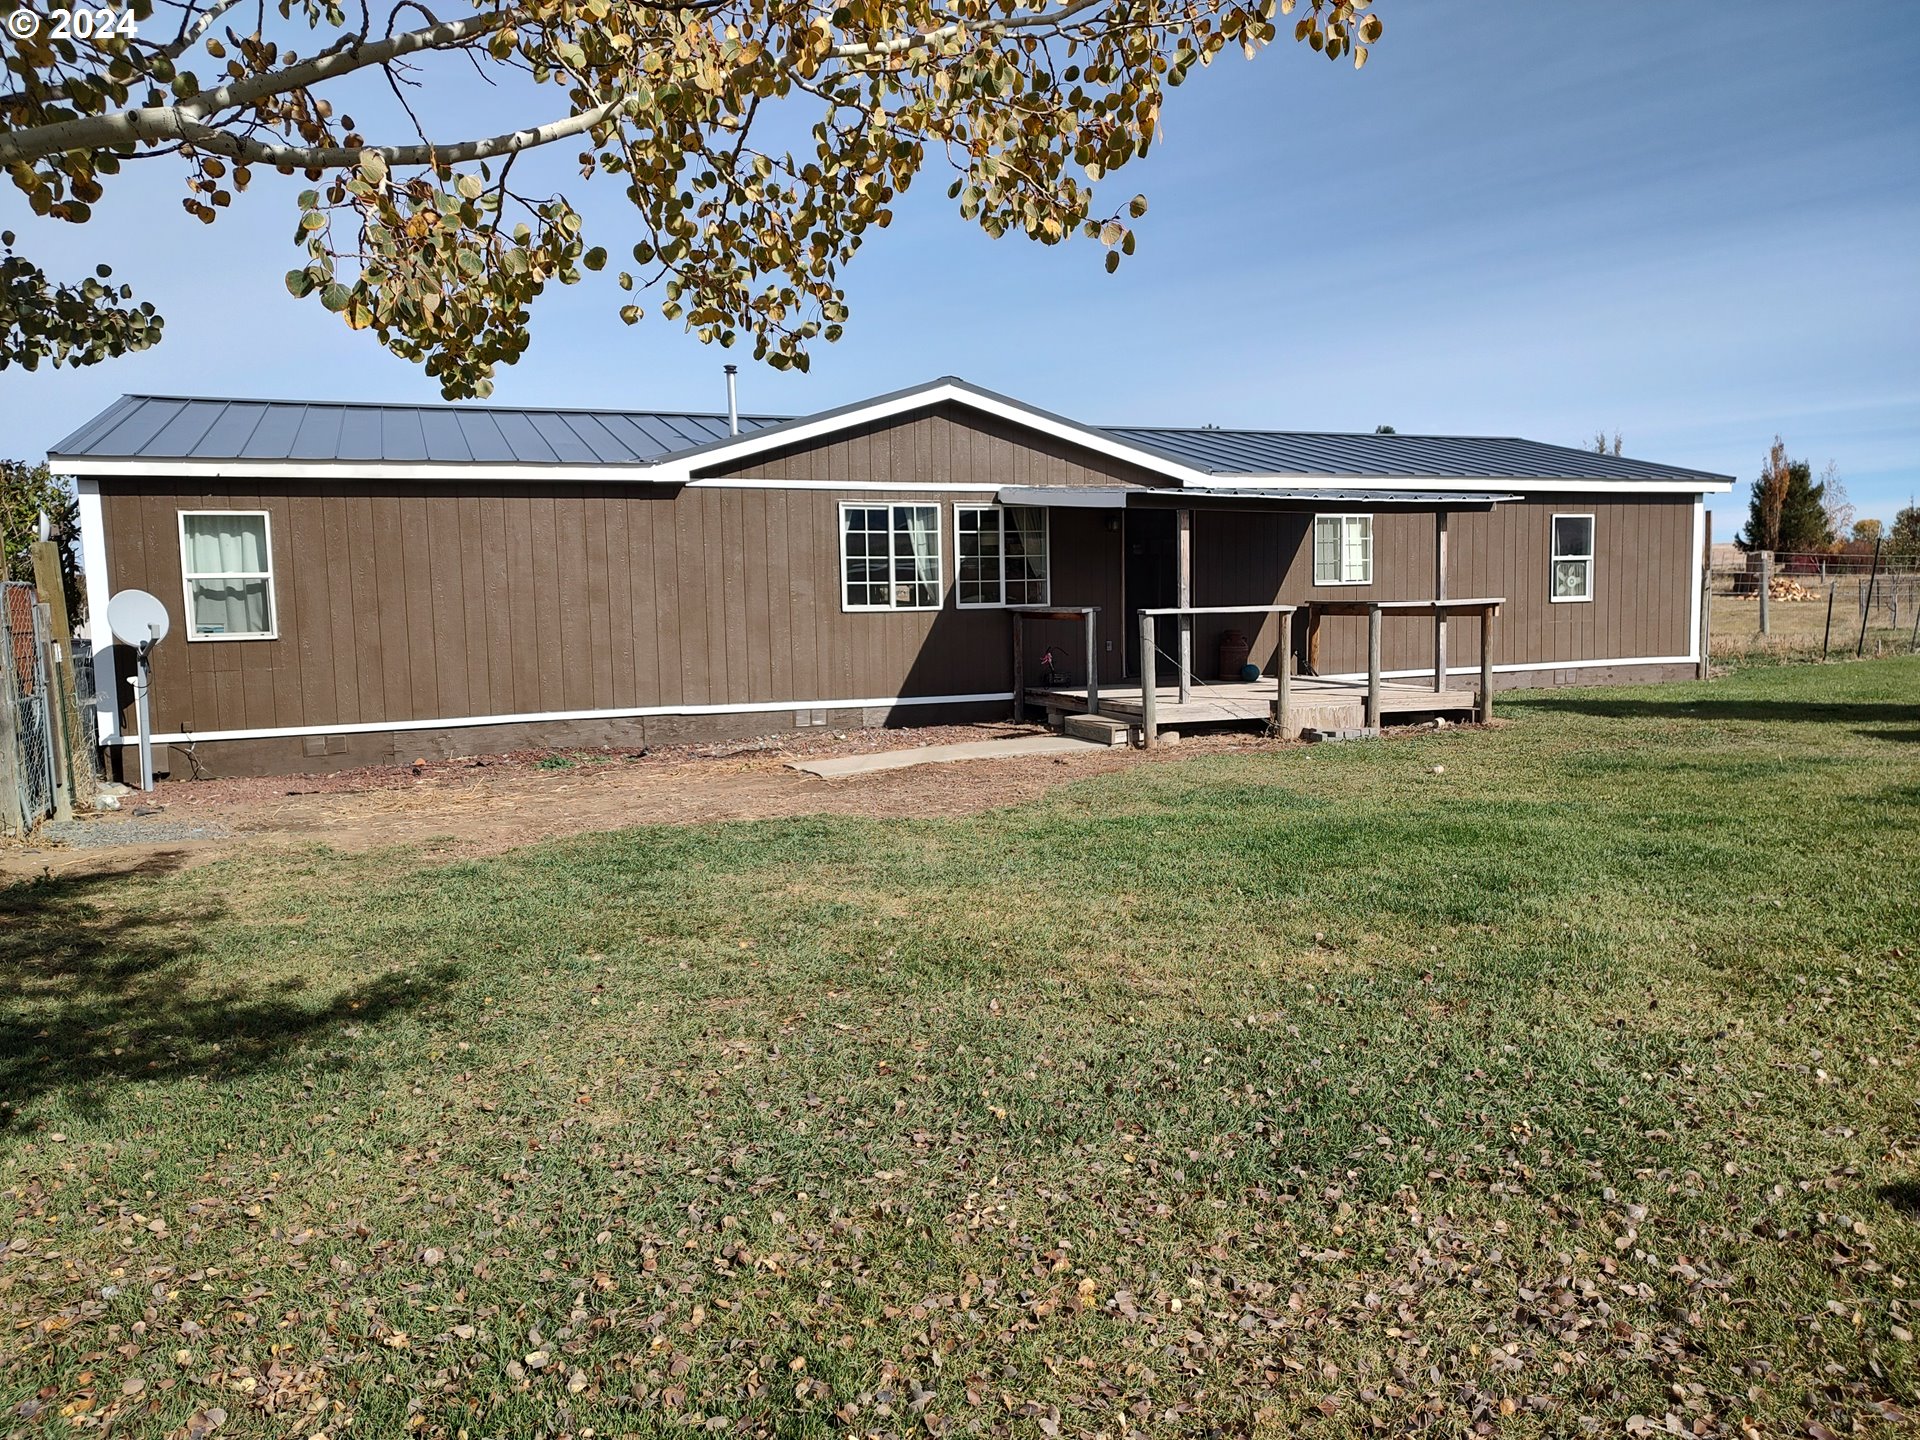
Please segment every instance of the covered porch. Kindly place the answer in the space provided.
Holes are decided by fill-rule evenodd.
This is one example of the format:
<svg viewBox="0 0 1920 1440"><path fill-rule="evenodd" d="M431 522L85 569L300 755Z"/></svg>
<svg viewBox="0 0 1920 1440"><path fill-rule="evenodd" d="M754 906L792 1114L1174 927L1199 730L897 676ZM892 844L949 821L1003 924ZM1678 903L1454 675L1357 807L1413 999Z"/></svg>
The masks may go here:
<svg viewBox="0 0 1920 1440"><path fill-rule="evenodd" d="M1267 723L1289 739L1304 731L1372 731L1396 716L1490 717L1495 623L1503 597L1447 598L1449 513L1490 509L1506 495L1323 488L1177 490L1118 487L1066 494L1034 487L1004 487L1001 503L1076 509L1109 506L1103 532L1074 527L1082 548L1099 547L1098 533L1109 534L1126 587L1108 586L1105 605L1048 605L1011 608L1016 716L1040 709L1058 726L1074 715L1097 716L1125 728L1137 744L1154 745L1163 731L1236 723ZM1402 552L1370 571L1365 590L1392 598L1364 599L1317 584L1311 545L1313 514L1365 510L1431 523L1431 566ZM1328 620L1365 621L1364 669L1350 622L1327 664L1321 644ZM1450 632L1462 621L1479 623L1467 632L1468 678L1450 663ZM1164 534L1164 576L1142 568L1143 537ZM1027 632L1034 622L1049 622L1051 636L1073 640L1041 647ZM1196 515L1203 517L1212 543L1196 542ZM1248 597L1243 604L1196 604L1229 595Z"/></svg>

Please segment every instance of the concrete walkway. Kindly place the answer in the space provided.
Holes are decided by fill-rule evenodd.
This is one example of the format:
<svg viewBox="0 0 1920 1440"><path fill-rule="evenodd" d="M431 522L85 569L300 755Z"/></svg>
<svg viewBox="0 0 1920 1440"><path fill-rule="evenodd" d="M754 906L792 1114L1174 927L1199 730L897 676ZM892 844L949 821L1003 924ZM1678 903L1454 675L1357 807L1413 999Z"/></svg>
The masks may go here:
<svg viewBox="0 0 1920 1440"><path fill-rule="evenodd" d="M853 756L789 762L790 768L824 778L833 779L922 765L948 763L971 760L1072 754L1103 751L1109 747L1073 738L1047 735L906 748Z"/></svg>

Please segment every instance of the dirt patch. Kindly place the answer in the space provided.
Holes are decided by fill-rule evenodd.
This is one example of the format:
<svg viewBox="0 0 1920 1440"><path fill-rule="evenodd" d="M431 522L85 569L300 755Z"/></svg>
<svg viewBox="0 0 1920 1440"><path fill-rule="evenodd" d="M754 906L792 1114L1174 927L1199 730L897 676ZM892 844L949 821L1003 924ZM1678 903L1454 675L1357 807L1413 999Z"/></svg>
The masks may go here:
<svg viewBox="0 0 1920 1440"><path fill-rule="evenodd" d="M962 815L1028 800L1061 783L1163 758L1273 748L1276 743L1244 732L1191 738L1151 755L1122 747L1054 756L1009 757L824 780L788 769L789 760L1048 733L1040 727L1005 724L843 731L751 741L661 748L516 752L319 775L164 781L140 807L226 836L147 844L137 827L152 820L125 812L93 818L85 846L46 842L0 849L0 877L71 873L165 857L193 865L264 845L320 843L348 852L407 844L443 857L494 853L561 836L637 826L824 814L903 817Z"/></svg>

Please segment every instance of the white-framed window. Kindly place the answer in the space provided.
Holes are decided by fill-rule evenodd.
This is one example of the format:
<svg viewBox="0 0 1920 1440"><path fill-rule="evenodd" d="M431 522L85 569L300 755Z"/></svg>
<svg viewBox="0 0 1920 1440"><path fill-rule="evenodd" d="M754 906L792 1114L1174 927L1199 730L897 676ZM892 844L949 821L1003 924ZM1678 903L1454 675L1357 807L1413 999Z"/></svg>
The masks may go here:
<svg viewBox="0 0 1920 1440"><path fill-rule="evenodd" d="M1314 556L1314 584L1319 585L1366 585L1372 583L1373 562L1371 516L1367 514L1315 515L1313 530Z"/></svg>
<svg viewBox="0 0 1920 1440"><path fill-rule="evenodd" d="M277 639L277 612L274 595L270 518L266 511L179 511L180 537L188 639L192 641Z"/></svg>
<svg viewBox="0 0 1920 1440"><path fill-rule="evenodd" d="M956 603L964 608L1047 604L1049 599L1049 521L1047 508L1034 506L956 505Z"/></svg>
<svg viewBox="0 0 1920 1440"><path fill-rule="evenodd" d="M1554 514L1551 519L1551 578L1550 599L1556 603L1590 601L1593 597L1593 578L1595 519L1592 514Z"/></svg>
<svg viewBox="0 0 1920 1440"><path fill-rule="evenodd" d="M941 533L940 507L936 504L840 504L842 609L850 611L917 610L938 609L942 602Z"/></svg>

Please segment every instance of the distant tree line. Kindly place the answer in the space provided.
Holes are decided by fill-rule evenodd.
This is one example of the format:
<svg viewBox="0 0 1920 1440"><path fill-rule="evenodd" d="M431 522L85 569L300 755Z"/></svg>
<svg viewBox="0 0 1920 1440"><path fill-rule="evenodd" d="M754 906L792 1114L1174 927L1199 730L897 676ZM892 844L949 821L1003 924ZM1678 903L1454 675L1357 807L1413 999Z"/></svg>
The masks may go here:
<svg viewBox="0 0 1920 1440"><path fill-rule="evenodd" d="M1758 477L1752 482L1747 523L1734 542L1743 550L1798 554L1868 554L1881 541L1883 555L1892 559L1920 561L1920 506L1909 505L1898 512L1891 528L1872 518L1857 519L1835 463L1830 460L1817 482L1807 461L1789 458L1784 442L1777 436Z"/></svg>

